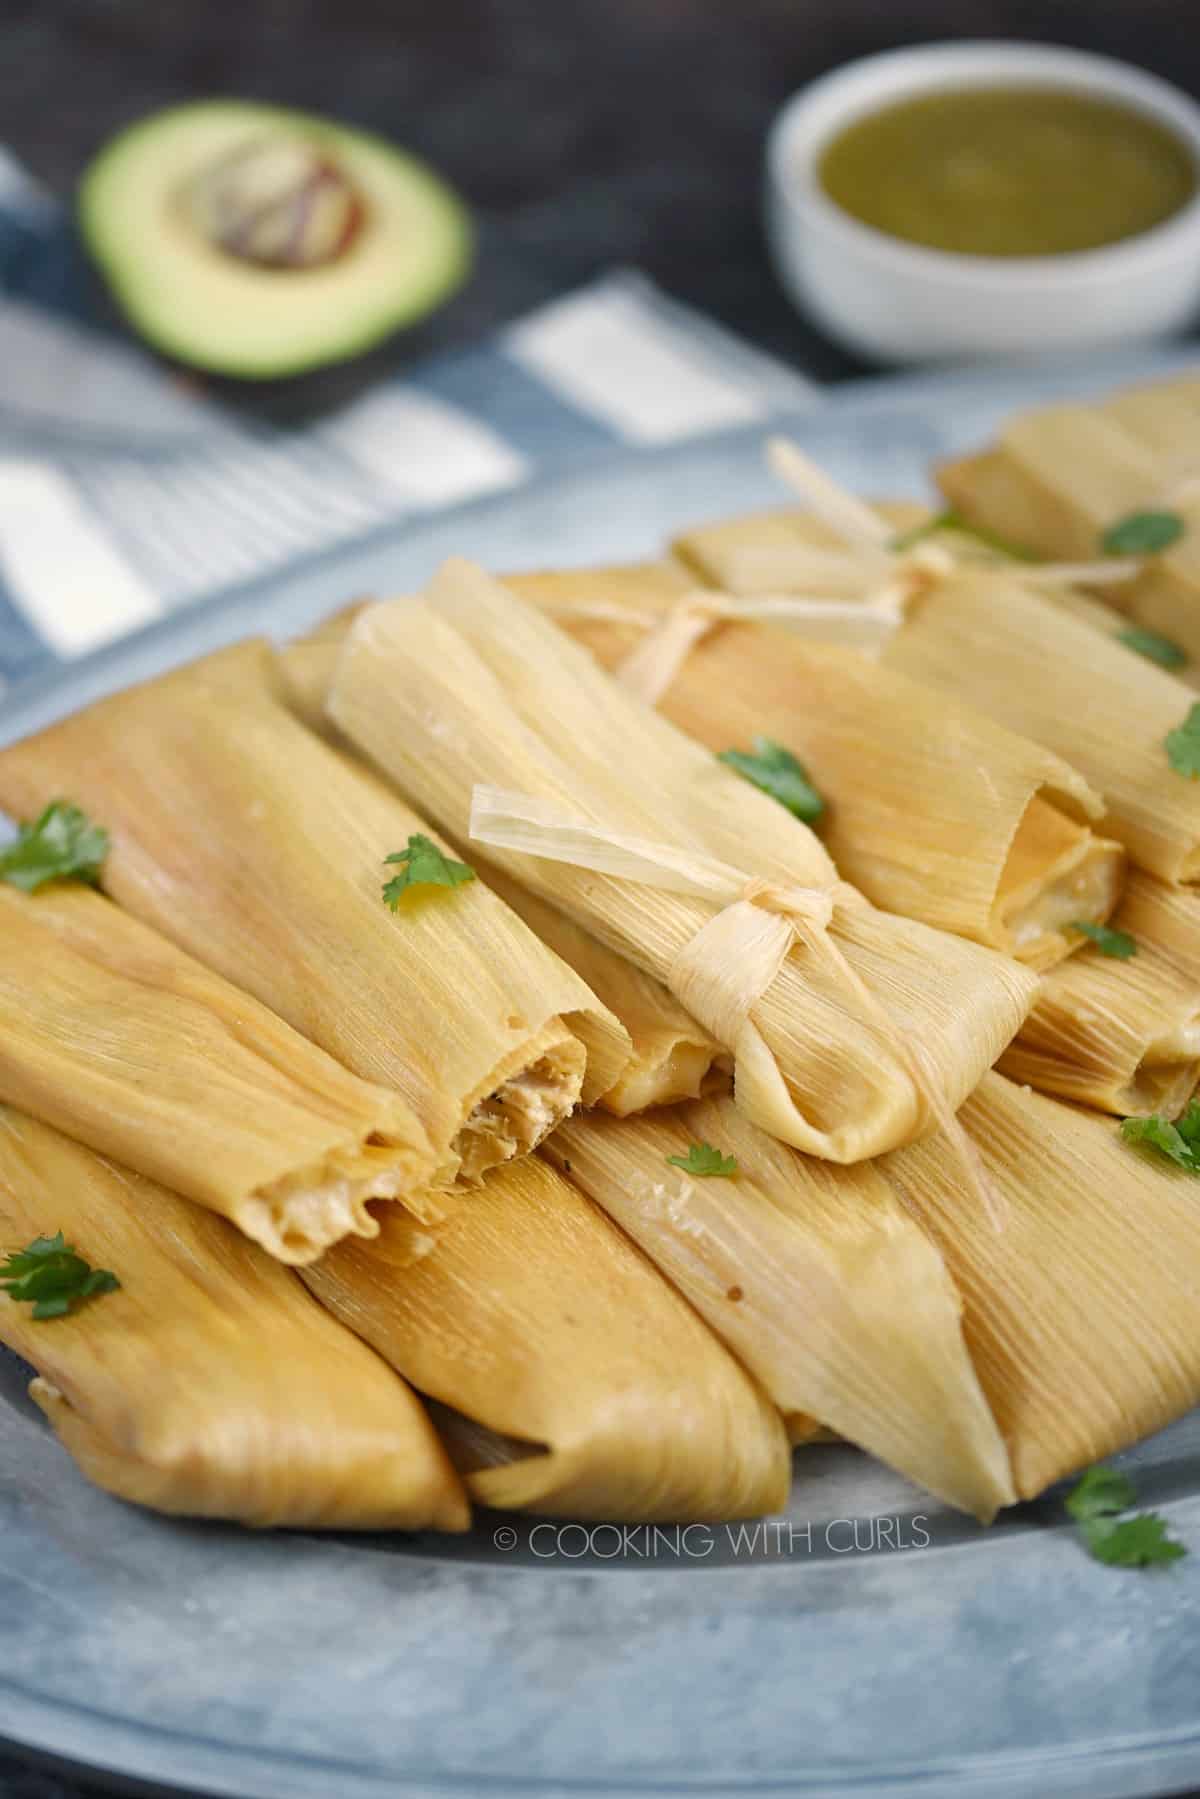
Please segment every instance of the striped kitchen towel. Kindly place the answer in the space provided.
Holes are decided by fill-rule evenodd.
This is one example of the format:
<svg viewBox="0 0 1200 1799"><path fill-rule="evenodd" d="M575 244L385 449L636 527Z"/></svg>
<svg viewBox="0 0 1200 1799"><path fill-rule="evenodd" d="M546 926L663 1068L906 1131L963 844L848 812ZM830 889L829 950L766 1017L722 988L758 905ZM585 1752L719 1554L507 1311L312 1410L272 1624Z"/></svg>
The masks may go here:
<svg viewBox="0 0 1200 1799"><path fill-rule="evenodd" d="M377 529L528 480L574 456L627 444L663 444L817 402L818 388L662 293L638 273L619 271L537 310L473 349L429 361L299 432L269 431L218 407L135 345L89 323L78 253L59 207L0 152L0 703L24 681L222 590Z"/></svg>

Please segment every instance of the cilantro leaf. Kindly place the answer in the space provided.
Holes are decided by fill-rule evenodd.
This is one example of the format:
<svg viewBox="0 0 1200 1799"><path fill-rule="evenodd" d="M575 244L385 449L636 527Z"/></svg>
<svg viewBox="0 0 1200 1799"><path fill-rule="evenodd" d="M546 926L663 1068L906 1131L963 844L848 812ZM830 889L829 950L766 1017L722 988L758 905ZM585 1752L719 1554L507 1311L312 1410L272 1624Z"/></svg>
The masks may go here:
<svg viewBox="0 0 1200 1799"><path fill-rule="evenodd" d="M61 799L48 805L36 821L20 824L16 840L0 853L0 878L31 894L52 880L72 879L94 885L109 849L109 835L103 828L93 825L79 808Z"/></svg>
<svg viewBox="0 0 1200 1799"><path fill-rule="evenodd" d="M1117 641L1167 670L1175 670L1187 665L1189 659L1185 649L1169 638L1149 629L1134 626L1117 633Z"/></svg>
<svg viewBox="0 0 1200 1799"><path fill-rule="evenodd" d="M13 1300L33 1304L33 1319L41 1321L65 1315L76 1305L92 1297L118 1290L121 1283L111 1271L93 1268L64 1238L60 1230L53 1238L36 1238L22 1251L13 1253L0 1266L0 1290L6 1291Z"/></svg>
<svg viewBox="0 0 1200 1799"><path fill-rule="evenodd" d="M1102 955L1116 959L1129 959L1137 953L1136 941L1130 934L1106 926L1086 921L1074 921L1067 928L1084 935L1094 942Z"/></svg>
<svg viewBox="0 0 1200 1799"><path fill-rule="evenodd" d="M983 526L971 523L956 508L950 507L893 538L890 547L893 552L903 552L938 532L947 531L971 538L994 553L1012 560L1033 563L1043 560L1036 553Z"/></svg>
<svg viewBox="0 0 1200 1799"><path fill-rule="evenodd" d="M1200 777L1200 701L1191 706L1185 722L1168 733L1165 742L1168 758L1173 769L1192 780Z"/></svg>
<svg viewBox="0 0 1200 1799"><path fill-rule="evenodd" d="M824 810L823 798L811 783L804 767L791 752L766 737L759 736L754 739L754 754L732 749L719 752L718 759L781 804L796 817L810 823L819 818Z"/></svg>
<svg viewBox="0 0 1200 1799"><path fill-rule="evenodd" d="M476 879L475 871L466 864L449 857L426 835L418 833L410 835L405 850L390 854L385 860L386 865L399 865L401 871L383 886L383 898L393 912L397 909L404 891L417 886L438 886L454 888Z"/></svg>
<svg viewBox="0 0 1200 1799"><path fill-rule="evenodd" d="M1188 1554L1186 1545L1169 1536L1167 1522L1157 1513L1145 1513L1121 1520L1105 1517L1086 1520L1081 1527L1085 1543L1094 1558L1110 1566L1137 1568L1168 1565Z"/></svg>
<svg viewBox="0 0 1200 1799"><path fill-rule="evenodd" d="M1091 1556L1107 1565L1138 1568L1172 1563L1188 1553L1186 1546L1169 1537L1167 1522L1154 1512L1123 1518L1118 1515L1131 1510L1138 1500L1134 1484L1124 1473L1103 1464L1088 1469L1065 1499L1065 1508L1077 1523Z"/></svg>
<svg viewBox="0 0 1200 1799"><path fill-rule="evenodd" d="M1124 1141L1147 1147L1164 1155L1191 1174L1200 1174L1200 1103L1193 1100L1182 1117L1175 1124L1160 1115L1125 1118L1120 1126Z"/></svg>
<svg viewBox="0 0 1200 1799"><path fill-rule="evenodd" d="M711 1145L701 1142L691 1144L686 1156L673 1155L666 1158L667 1163L699 1177L731 1177L739 1170L736 1158L724 1156Z"/></svg>
<svg viewBox="0 0 1200 1799"><path fill-rule="evenodd" d="M1168 548L1182 536L1185 528L1183 519L1175 512L1163 509L1150 509L1126 515L1103 532L1100 542L1104 554L1116 556L1138 556L1158 553Z"/></svg>
<svg viewBox="0 0 1200 1799"><path fill-rule="evenodd" d="M1102 1517L1110 1517L1131 1508L1136 1502L1136 1490L1132 1481L1123 1472L1098 1463L1086 1471L1064 1501L1066 1510L1079 1522Z"/></svg>

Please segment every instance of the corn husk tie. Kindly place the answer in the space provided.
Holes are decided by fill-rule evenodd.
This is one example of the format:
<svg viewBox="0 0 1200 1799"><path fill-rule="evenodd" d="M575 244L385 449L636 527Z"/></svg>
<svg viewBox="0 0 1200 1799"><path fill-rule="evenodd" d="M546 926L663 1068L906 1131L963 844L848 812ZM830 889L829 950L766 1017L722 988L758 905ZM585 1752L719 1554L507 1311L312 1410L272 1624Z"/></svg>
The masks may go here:
<svg viewBox="0 0 1200 1799"><path fill-rule="evenodd" d="M653 706L668 692L692 649L720 623L732 621L777 623L823 643L840 643L877 656L901 624L912 601L931 586L960 572L962 554L943 541L923 540L898 548L892 528L873 510L838 485L794 443L777 438L768 442L767 454L771 469L803 498L846 547L840 553L814 547L807 555L813 590L809 594L734 596L702 588L685 594L665 615L636 614L596 602L561 608L580 616L646 624L648 635L614 671L617 680ZM1109 584L1134 579L1142 567L1139 558L1107 558L1100 562L1022 564L1022 581L1038 587Z"/></svg>
<svg viewBox="0 0 1200 1799"><path fill-rule="evenodd" d="M749 1066L763 1085L782 1084L782 1076L750 1017L797 939L811 955L832 965L845 983L865 1023L884 1032L927 1110L958 1150L969 1179L998 1228L1001 1215L978 1155L946 1100L920 1046L906 1039L828 932L836 907L865 905L856 889L837 880L824 887L789 886L754 877L717 859L613 831L568 814L537 797L476 784L473 790L469 832L471 842L569 864L654 888L718 902L721 908L675 956L665 983L682 1005L735 1056L735 1083Z"/></svg>

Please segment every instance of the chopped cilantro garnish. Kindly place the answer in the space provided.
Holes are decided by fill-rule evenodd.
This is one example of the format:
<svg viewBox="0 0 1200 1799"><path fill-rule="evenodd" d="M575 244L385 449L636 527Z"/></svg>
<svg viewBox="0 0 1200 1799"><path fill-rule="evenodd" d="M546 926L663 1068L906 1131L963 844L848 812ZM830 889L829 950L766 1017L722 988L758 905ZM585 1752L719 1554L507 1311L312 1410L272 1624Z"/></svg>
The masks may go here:
<svg viewBox="0 0 1200 1799"><path fill-rule="evenodd" d="M95 1269L67 1243L60 1230L53 1238L37 1238L22 1251L12 1254L0 1266L0 1286L13 1300L33 1304L33 1319L40 1321L62 1316L87 1299L117 1290L120 1284L115 1275L107 1270Z"/></svg>
<svg viewBox="0 0 1200 1799"><path fill-rule="evenodd" d="M724 1156L711 1145L701 1142L691 1144L686 1156L673 1155L666 1158L668 1164L679 1167L688 1173L701 1177L726 1177L734 1175L738 1168L736 1159L731 1156Z"/></svg>
<svg viewBox="0 0 1200 1799"><path fill-rule="evenodd" d="M754 738L753 754L734 749L719 752L718 759L781 804L796 817L812 824L825 810L822 797L810 780L804 767L790 751L764 736Z"/></svg>
<svg viewBox="0 0 1200 1799"><path fill-rule="evenodd" d="M1136 940L1127 933L1107 926L1085 921L1075 921L1067 928L1088 937L1095 944L1102 955L1116 959L1129 959L1137 953Z"/></svg>
<svg viewBox="0 0 1200 1799"><path fill-rule="evenodd" d="M61 799L49 804L37 820L20 824L16 840L0 853L0 878L27 892L34 892L49 881L69 879L95 885L109 848L109 835L103 828L93 825L79 808Z"/></svg>
<svg viewBox="0 0 1200 1799"><path fill-rule="evenodd" d="M404 892L415 886L438 886L455 888L475 879L475 871L466 864L449 857L428 837L420 833L410 835L406 848L385 858L386 865L399 865L401 871L383 886L383 898L391 910L395 911Z"/></svg>

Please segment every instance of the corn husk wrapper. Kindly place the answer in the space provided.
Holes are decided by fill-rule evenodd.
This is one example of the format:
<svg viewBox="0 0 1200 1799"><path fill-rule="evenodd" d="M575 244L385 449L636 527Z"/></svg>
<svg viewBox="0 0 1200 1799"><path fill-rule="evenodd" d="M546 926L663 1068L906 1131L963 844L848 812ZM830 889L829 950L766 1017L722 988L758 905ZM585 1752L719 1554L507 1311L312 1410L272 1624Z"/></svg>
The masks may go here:
<svg viewBox="0 0 1200 1799"><path fill-rule="evenodd" d="M1022 414L1007 423L994 447L938 469L939 482L966 517L1012 535L1047 555L1095 554L1099 540L1110 527L1133 512L1165 506L1181 515L1185 533L1163 553L1147 558L1140 578L1115 592L1115 603L1139 623L1180 643L1194 663L1200 660L1200 457L1195 448L1200 429L1196 379L1190 378L1127 391L1092 405L1063 405Z"/></svg>
<svg viewBox="0 0 1200 1799"><path fill-rule="evenodd" d="M983 712L1066 759L1103 795L1108 809L1104 830L1125 844L1132 862L1171 883L1200 880L1200 786L1172 769L1163 739L1189 715L1192 691L1170 674L1067 615L1009 576L987 571L963 572L919 598L884 653L885 663Z"/></svg>
<svg viewBox="0 0 1200 1799"><path fill-rule="evenodd" d="M0 1258L57 1229L90 1263L116 1273L121 1287L50 1321L34 1321L31 1306L0 1292L0 1340L39 1371L30 1392L88 1478L119 1497L169 1513L240 1520L251 1525L349 1529L466 1529L470 1517L464 1493L419 1402L382 1362L317 1306L292 1274L219 1218L7 1107L0 1110Z"/></svg>
<svg viewBox="0 0 1200 1799"><path fill-rule="evenodd" d="M354 620L369 600L357 600L321 620L305 635L286 644L276 652L275 666L278 674L281 696L291 711L314 732L325 734L331 729L326 710L327 699L345 636Z"/></svg>
<svg viewBox="0 0 1200 1799"><path fill-rule="evenodd" d="M59 882L32 896L0 882L0 1101L20 1108L226 1218L283 1262L303 1263L346 1234L375 1235L367 1199L396 1197L428 1176L429 1154L425 1133L398 1094L359 1079L262 1006L91 889Z"/></svg>
<svg viewBox="0 0 1200 1799"><path fill-rule="evenodd" d="M829 806L820 835L842 874L878 906L1004 951L1042 970L1079 948L1083 937L1064 928L1078 919L1103 923L1115 907L1123 875L1124 851L1089 827L1104 809L1098 794L1063 760L968 708L850 650L798 641L786 630L721 621L686 654L658 706L675 725L712 749L747 748L761 734L798 754ZM636 619L667 617L687 585L668 565L661 572L641 565L592 573L583 592L575 572L506 578L506 585L540 605L614 671L646 642L642 623L622 624L622 606ZM606 618L588 616L592 594L605 596Z"/></svg>
<svg viewBox="0 0 1200 1799"><path fill-rule="evenodd" d="M347 1242L302 1275L319 1300L419 1389L467 1422L467 1442L456 1432L459 1465L470 1456L467 1488L481 1504L590 1519L683 1520L750 1516L777 1509L786 1501L790 1469L787 1437L777 1411L694 1313L643 1258L572 1185L534 1157L489 1174L477 1196L442 1228L433 1251L411 1268L392 1262L392 1214L382 1216L382 1235L359 1253Z"/></svg>
<svg viewBox="0 0 1200 1799"><path fill-rule="evenodd" d="M1126 960L1110 959L1091 947L1043 979L1032 1013L997 1065L1002 1073L1051 1094L1122 1116L1160 1113L1173 1117L1183 1110L1200 1080L1200 896L1186 889L1172 888L1139 871L1132 875L1114 924L1135 939L1137 954Z"/></svg>
<svg viewBox="0 0 1200 1799"><path fill-rule="evenodd" d="M1031 1499L1052 1482L1135 1443L1184 1413L1200 1399L1200 1244L1196 1224L1200 1192L1195 1177L1120 1140L1118 1122L1053 1100L989 1073L963 1108L962 1118L1006 1204L1005 1229L999 1233L974 1197L966 1193L953 1157L938 1138L908 1147L877 1166L937 1244L963 1297L965 1339L1009 1449L1018 1496Z"/></svg>
<svg viewBox="0 0 1200 1799"><path fill-rule="evenodd" d="M407 1101L430 1143L429 1186L475 1181L489 1167L529 1150L581 1097L608 1088L629 1055L627 1036L584 986L479 880L457 888L410 890L393 915L383 903L384 859L428 826L407 806L296 721L273 697L266 646L250 642L106 701L0 754L0 804L26 817L65 793L112 834L102 882L117 901L256 998L362 1078L396 1091ZM404 1202L430 1222L446 1209L435 1193L413 1189ZM569 1025L574 1013L590 1015L593 1067Z"/></svg>
<svg viewBox="0 0 1200 1799"><path fill-rule="evenodd" d="M1015 1031L1032 998L1032 978L1006 958L875 911L840 887L830 934L886 1015L867 1017L840 965L798 945L791 925L748 898L743 873L826 903L836 872L813 833L625 693L549 623L469 564L451 563L437 576L426 605L401 601L364 611L348 637L329 706L334 722L453 834L470 836L473 791L481 768L505 787L607 831L666 848L684 893L497 846L495 831L481 838L491 861L664 984L735 1058L738 1104L774 1135L836 1160L857 1161L930 1126L933 1117L896 1034L920 1043L946 1103L955 1107ZM718 860L734 881L711 901L694 896Z"/></svg>
<svg viewBox="0 0 1200 1799"><path fill-rule="evenodd" d="M542 1150L614 1218L696 1308L786 1414L807 1414L876 1455L949 1503L986 1519L1014 1498L1007 1454L963 1341L960 1298L939 1253L872 1164L842 1169L786 1149L749 1124L726 1097L627 1122L595 1115L577 1116L548 1139ZM667 1162L700 1141L736 1158L738 1172L730 1178L696 1178Z"/></svg>

